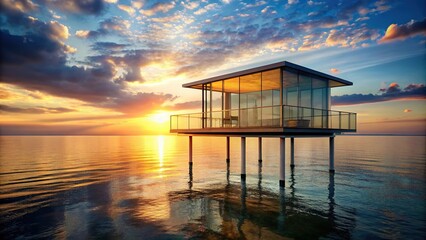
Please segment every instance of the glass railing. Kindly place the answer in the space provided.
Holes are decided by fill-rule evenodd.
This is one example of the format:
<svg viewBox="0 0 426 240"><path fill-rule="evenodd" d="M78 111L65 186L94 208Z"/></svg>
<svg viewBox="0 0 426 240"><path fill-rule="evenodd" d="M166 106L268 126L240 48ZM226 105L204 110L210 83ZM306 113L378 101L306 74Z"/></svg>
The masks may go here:
<svg viewBox="0 0 426 240"><path fill-rule="evenodd" d="M202 113L195 113L175 115L170 116L170 127L171 131L180 130L190 130L216 128L249 128L270 127L299 128L325 129L346 130L356 130L356 113L319 109L286 105L281 106L273 106L235 109Z"/></svg>

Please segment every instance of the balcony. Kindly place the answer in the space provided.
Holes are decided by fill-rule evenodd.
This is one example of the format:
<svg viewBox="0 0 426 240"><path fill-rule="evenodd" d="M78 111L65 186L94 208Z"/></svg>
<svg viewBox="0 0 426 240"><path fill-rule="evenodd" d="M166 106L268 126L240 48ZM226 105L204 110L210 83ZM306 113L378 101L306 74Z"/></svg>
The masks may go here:
<svg viewBox="0 0 426 240"><path fill-rule="evenodd" d="M329 133L352 132L356 132L356 113L303 107L284 105L282 106L276 106L245 108L232 110L215 111L202 113L198 113L174 115L170 116L170 131L176 133L227 133L236 133L255 132L259 133L266 132L271 132L280 133L284 132L301 133L318 133L325 132Z"/></svg>

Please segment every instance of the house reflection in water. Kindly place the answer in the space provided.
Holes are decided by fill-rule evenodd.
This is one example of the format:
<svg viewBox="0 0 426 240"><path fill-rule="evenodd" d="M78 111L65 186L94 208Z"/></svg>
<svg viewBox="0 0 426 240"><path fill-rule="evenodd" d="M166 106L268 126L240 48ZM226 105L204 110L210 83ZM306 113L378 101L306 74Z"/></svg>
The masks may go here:
<svg viewBox="0 0 426 240"><path fill-rule="evenodd" d="M202 190L193 190L190 184L190 189L181 191L169 192L170 214L170 221L177 225L182 226L180 230L191 237L205 239L213 238L248 239L317 239L321 237L350 238L351 229L355 226L355 217L350 215L336 221L335 211L336 205L334 201L334 175L330 174L328 190L328 204L320 209L316 209L295 194L295 182L293 170L290 185L290 193L286 194L285 189L281 187L278 194L262 189L261 167L259 167L259 184L247 186L245 182L238 184L231 183L214 185Z"/></svg>

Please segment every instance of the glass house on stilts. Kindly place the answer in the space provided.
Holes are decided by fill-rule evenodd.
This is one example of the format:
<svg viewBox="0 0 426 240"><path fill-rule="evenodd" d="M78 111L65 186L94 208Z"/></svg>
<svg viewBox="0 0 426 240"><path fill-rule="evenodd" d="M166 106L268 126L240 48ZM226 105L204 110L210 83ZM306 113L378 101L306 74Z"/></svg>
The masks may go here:
<svg viewBox="0 0 426 240"><path fill-rule="evenodd" d="M332 87L351 86L352 82L323 73L292 63L284 61L189 83L183 85L183 87L201 90L201 112L176 115L170 116L170 132L189 135L189 162L192 167L192 136L203 135L226 136L227 142L227 162L229 162L229 145L230 137L241 137L241 176L243 181L246 176L245 164L246 160L245 152L246 144L246 137L259 137L259 161L262 161L262 137L276 137L280 139L280 185L284 187L285 179L285 138L290 138L291 148L291 167L294 167L294 138L303 137L329 137L330 145L329 171L334 172L334 136L346 132L356 132L356 113L331 110L330 93Z"/></svg>

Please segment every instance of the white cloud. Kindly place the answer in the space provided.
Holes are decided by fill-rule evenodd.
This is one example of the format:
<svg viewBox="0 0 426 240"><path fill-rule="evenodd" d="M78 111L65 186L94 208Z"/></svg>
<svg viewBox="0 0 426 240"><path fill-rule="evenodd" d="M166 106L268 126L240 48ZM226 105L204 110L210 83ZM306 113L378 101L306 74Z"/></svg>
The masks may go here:
<svg viewBox="0 0 426 240"><path fill-rule="evenodd" d="M158 13L159 12L166 13L168 12L175 7L175 3L174 2L171 2L167 3L158 3L154 4L151 8L144 10L140 10L140 13L147 16L152 16Z"/></svg>
<svg viewBox="0 0 426 240"><path fill-rule="evenodd" d="M121 10L126 12L131 16L133 16L135 13L135 9L130 6L126 5L122 5L120 3L117 7Z"/></svg>
<svg viewBox="0 0 426 240"><path fill-rule="evenodd" d="M194 12L195 15L200 15L212 10L216 9L218 6L218 4L216 3L211 3L213 4L209 4L205 6L205 7L198 10L199 11Z"/></svg>
<svg viewBox="0 0 426 240"><path fill-rule="evenodd" d="M89 35L89 31L87 30L80 30L76 31L75 35L80 38L87 38Z"/></svg>

